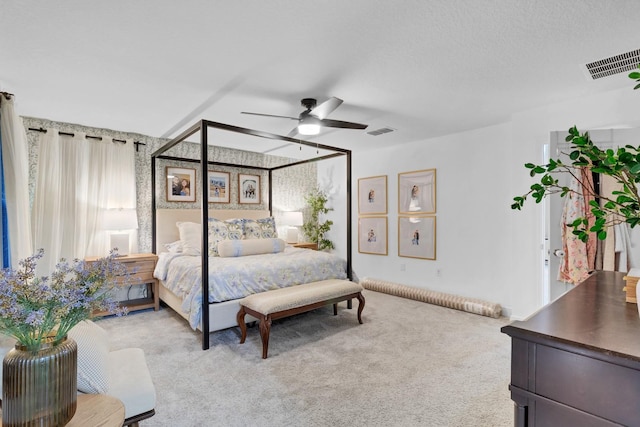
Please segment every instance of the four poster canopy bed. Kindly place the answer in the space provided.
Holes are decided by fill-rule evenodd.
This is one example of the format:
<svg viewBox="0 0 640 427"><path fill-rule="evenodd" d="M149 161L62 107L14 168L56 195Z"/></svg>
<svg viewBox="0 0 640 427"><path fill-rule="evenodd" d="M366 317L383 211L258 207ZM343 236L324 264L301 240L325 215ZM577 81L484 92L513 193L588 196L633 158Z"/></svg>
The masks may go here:
<svg viewBox="0 0 640 427"><path fill-rule="evenodd" d="M351 279L351 151L254 130L203 120L192 126L152 154L151 161L152 193L152 251L160 256L155 273L160 282L159 293L160 299L188 321L191 327L202 331L202 347L205 351L210 345L210 333L238 325L236 317L240 307L238 302L248 295L282 288L331 279ZM346 259L334 254L289 246L278 236L274 216L273 202L274 186L273 173L294 166L330 159L344 157L346 172ZM208 174L211 166L232 168L240 174L258 174L266 178L268 199L245 209L218 209L219 205L210 205ZM165 168L187 164L199 165L196 184L189 187L194 194L200 188L194 203L184 203L177 209L167 208L161 196L168 193L168 177L157 178ZM269 159L258 162L248 160L247 155L229 156L239 160L230 161L223 155L225 148L247 151L256 146L256 141L263 145L256 158ZM274 152L295 153L292 149L301 152L304 146L306 158L300 159L293 156L273 156ZM253 317L247 316L245 322L256 321ZM182 144L187 144L187 149L177 149ZM231 186L227 181L226 192Z"/></svg>

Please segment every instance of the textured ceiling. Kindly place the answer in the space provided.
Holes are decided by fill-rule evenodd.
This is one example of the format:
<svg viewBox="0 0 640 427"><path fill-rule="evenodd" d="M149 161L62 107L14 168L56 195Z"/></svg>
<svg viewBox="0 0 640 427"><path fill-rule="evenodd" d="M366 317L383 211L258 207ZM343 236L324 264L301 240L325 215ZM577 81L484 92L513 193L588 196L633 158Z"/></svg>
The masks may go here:
<svg viewBox="0 0 640 427"><path fill-rule="evenodd" d="M170 137L201 118L286 135L295 121L239 114L241 110L296 117L301 111L300 98L315 97L320 102L333 95L345 101L329 118L370 124L368 131L390 126L396 132L374 137L361 130L328 130L313 139L321 143L359 150L409 142L504 122L514 113L558 101L630 86L626 73L596 81L587 79L583 64L640 48L640 0L561 0L342 0L132 1L62 0L56 1L0 0L0 89L16 94L16 111L21 115L158 136Z"/></svg>

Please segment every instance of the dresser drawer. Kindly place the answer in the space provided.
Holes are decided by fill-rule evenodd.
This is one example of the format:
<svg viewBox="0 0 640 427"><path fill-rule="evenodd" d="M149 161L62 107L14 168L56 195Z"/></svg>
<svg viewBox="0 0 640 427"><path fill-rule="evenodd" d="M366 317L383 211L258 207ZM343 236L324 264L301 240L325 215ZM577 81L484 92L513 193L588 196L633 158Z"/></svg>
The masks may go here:
<svg viewBox="0 0 640 427"><path fill-rule="evenodd" d="M539 395L587 413L597 414L601 417L623 425L637 425L637 411L638 403L636 399L640 385L640 371L631 368L610 363L563 350L542 345L537 345L535 359L535 393ZM619 408L626 408L622 412Z"/></svg>
<svg viewBox="0 0 640 427"><path fill-rule="evenodd" d="M127 262L123 262L127 268L127 269L130 274L153 273L156 264L155 260L141 260L139 261Z"/></svg>

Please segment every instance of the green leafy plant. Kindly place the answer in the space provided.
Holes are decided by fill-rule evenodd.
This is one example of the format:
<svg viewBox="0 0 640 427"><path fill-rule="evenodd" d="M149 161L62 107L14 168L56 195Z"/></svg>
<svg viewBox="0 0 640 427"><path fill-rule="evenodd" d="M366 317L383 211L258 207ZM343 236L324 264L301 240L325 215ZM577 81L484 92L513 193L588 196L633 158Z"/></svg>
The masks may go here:
<svg viewBox="0 0 640 427"><path fill-rule="evenodd" d="M515 198L510 208L520 210L530 195L538 204L547 196L559 193L562 198L576 191L559 184L558 174L568 174L578 181L585 192L597 199L590 202L591 213L596 221L590 228L587 217L578 218L571 224L574 233L583 241L587 241L590 233L595 233L600 240L606 239L608 227L625 222L634 227L640 223L640 197L637 186L640 181L640 147L627 145L616 150L611 149L601 150L593 142L587 132L581 133L575 126L569 129L566 139L571 145L571 151L567 154L570 162L566 163L559 159L552 159L545 166L528 163L523 166L529 170L532 177L539 176L539 181L532 185L527 193ZM578 171L586 166L593 172L610 176L621 185L622 190L614 191L612 199L599 193L591 186L583 184ZM640 81L640 72L635 71L629 74L629 78ZM639 82L633 89L640 88Z"/></svg>
<svg viewBox="0 0 640 427"><path fill-rule="evenodd" d="M117 286L116 280L122 280L127 284L130 277L124 264L118 261L116 252L89 264L80 260L74 260L71 264L62 258L50 277L37 277L35 273L37 262L45 253L41 248L37 253L20 261L18 269L7 268L0 270L0 332L15 339L29 351L36 353L43 343L48 341L59 342L66 336L68 331L81 321L91 318L95 310L106 311L118 315L126 314L126 308L119 307L114 297L114 292Z"/></svg>
<svg viewBox="0 0 640 427"><path fill-rule="evenodd" d="M333 209L327 207L328 197L326 193L318 188L316 188L309 194L305 196L305 200L310 210L310 219L304 222L302 229L307 238L310 242L318 244L318 250L335 249L333 242L324 237L326 232L327 234L334 222L330 220L321 221L321 215L325 215Z"/></svg>

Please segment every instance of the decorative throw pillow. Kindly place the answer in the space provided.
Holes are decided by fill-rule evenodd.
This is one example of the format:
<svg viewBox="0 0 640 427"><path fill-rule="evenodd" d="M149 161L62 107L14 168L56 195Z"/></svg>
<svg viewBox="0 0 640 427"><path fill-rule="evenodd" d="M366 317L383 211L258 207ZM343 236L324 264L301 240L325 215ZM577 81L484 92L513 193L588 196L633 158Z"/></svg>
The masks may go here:
<svg viewBox="0 0 640 427"><path fill-rule="evenodd" d="M68 336L77 342L77 387L79 391L86 393L99 394L103 394L108 392L108 357L109 349L107 332L90 320L86 320L79 323L68 332Z"/></svg>
<svg viewBox="0 0 640 427"><path fill-rule="evenodd" d="M230 240L240 240L243 236L243 222L235 219L224 221L213 218L208 218L208 256L218 256L218 245L221 241Z"/></svg>
<svg viewBox="0 0 640 427"><path fill-rule="evenodd" d="M278 236L274 217L266 217L268 218L256 219L244 219L244 231L245 239L277 238Z"/></svg>
<svg viewBox="0 0 640 427"><path fill-rule="evenodd" d="M221 241L218 245L218 252L220 257L235 257L261 254L278 253L284 251L286 244L283 239L275 238L269 239L232 240Z"/></svg>
<svg viewBox="0 0 640 427"><path fill-rule="evenodd" d="M195 256L200 255L201 241L201 230L202 228L200 224L191 222L177 222L176 224L179 230L180 241L182 242L182 254Z"/></svg>

